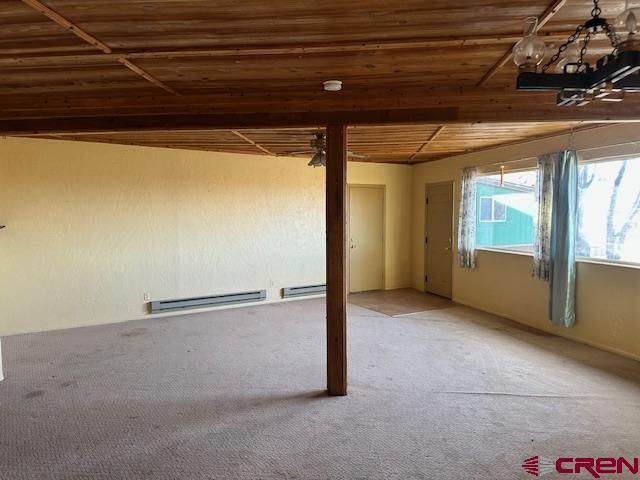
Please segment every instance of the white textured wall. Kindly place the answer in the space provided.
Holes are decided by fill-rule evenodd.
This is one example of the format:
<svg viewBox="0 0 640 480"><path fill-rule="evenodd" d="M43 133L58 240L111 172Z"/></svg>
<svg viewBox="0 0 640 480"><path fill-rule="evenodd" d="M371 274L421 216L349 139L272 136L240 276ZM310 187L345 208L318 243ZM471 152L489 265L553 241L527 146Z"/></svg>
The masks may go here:
<svg viewBox="0 0 640 480"><path fill-rule="evenodd" d="M35 139L1 139L0 144L0 223L8 226L0 232L0 335L127 320L146 315L144 295L148 291L155 300L267 288L269 301L279 298L279 288L324 282L325 263L324 170L306 167L307 160ZM387 188L390 241L386 245L388 287L410 285L410 235L400 239L394 229L409 229L411 167L368 164L349 169L349 182L385 184Z"/></svg>
<svg viewBox="0 0 640 480"><path fill-rule="evenodd" d="M532 278L532 256L480 251L478 255L478 269L471 271L453 266L453 296L455 301L497 314L563 336L640 359L640 268L579 262L577 269L577 319L575 327L568 329L553 327L547 318L548 284ZM449 158L415 166L413 174L412 246L413 276L413 288L424 290L424 184L451 180L455 181L455 226L458 218L457 209L461 169L466 166L480 166L502 161L517 160L564 149L569 146L569 138L565 135L518 145L498 148ZM635 124L609 126L577 133L575 137L575 148L582 149L640 141L640 128ZM627 147L627 153L634 151L640 153L640 148Z"/></svg>

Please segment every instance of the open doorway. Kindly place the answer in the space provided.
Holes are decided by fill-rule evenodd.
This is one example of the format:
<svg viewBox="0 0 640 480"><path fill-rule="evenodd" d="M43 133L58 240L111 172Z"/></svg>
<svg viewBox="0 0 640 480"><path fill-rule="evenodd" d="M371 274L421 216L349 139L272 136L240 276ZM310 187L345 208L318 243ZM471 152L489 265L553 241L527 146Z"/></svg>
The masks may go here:
<svg viewBox="0 0 640 480"><path fill-rule="evenodd" d="M452 254L453 226L453 182L427 184L425 194L425 291L448 298L452 298L452 265L453 261Z"/></svg>
<svg viewBox="0 0 640 480"><path fill-rule="evenodd" d="M349 185L349 233L348 237L349 267L349 292L353 293L374 290L380 290L384 288L384 221L385 187L381 185Z"/></svg>

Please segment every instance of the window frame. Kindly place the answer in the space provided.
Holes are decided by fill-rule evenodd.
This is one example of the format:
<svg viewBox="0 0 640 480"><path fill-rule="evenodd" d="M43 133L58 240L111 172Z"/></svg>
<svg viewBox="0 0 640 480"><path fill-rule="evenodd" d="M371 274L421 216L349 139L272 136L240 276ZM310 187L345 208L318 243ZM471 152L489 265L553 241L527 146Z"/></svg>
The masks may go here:
<svg viewBox="0 0 640 480"><path fill-rule="evenodd" d="M479 196L480 204L480 210L479 223L503 223L507 221L507 212L508 208L506 204L503 203L496 200L494 196ZM486 199L491 200L491 220L482 220L482 200ZM495 211L496 203L499 203L505 206L505 214L503 220L495 220Z"/></svg>
<svg viewBox="0 0 640 480"><path fill-rule="evenodd" d="M581 256L576 256L575 261L579 263L593 264L617 268L623 268L640 269L640 263L630 261L606 259ZM578 166L585 164L593 164L605 162L627 160L633 160L640 161L640 153L627 153L619 155L605 155L597 157L583 157L578 150ZM474 250L503 254L533 257L533 252L529 252L509 249L504 247L476 246ZM492 170L482 172L478 177L488 176L497 174L499 172ZM527 166L522 168L515 168L509 171L518 171L535 170L534 167ZM579 191L575 193L579 195ZM482 223L490 223L486 221Z"/></svg>
<svg viewBox="0 0 640 480"><path fill-rule="evenodd" d="M506 223L509 218L508 212L509 206L505 203L495 199L501 195L485 196L479 196L479 202L478 206L480 211L481 207L482 199L492 199L492 220L481 220L481 211L476 212L476 216L478 223L487 224L502 223ZM534 253L517 249L517 247L527 247L531 245L532 250L535 243L535 231L531 243L514 245L510 248L509 246L476 246L474 250L481 250L499 252L512 253L518 255L532 255ZM537 172L537 166L530 165L531 159L520 161L517 164L523 164L527 161L526 166L518 166L509 170L509 173ZM504 220L495 220L495 203L503 204L505 213ZM499 174L499 170L487 170L478 174L475 180L476 184L484 177L490 177ZM534 219L534 227L535 225L535 217Z"/></svg>
<svg viewBox="0 0 640 480"><path fill-rule="evenodd" d="M618 267L624 267L636 269L640 269L640 262L636 262L624 260L618 260L603 258L580 256L576 255L575 260L578 262L613 266ZM632 160L640 162L640 153L608 156L604 156L596 158L580 158L580 152L578 152L578 168L582 165L594 164L611 162L628 160ZM576 193L576 197L579 201L580 188L578 186ZM576 240L578 235L578 231L576 227Z"/></svg>

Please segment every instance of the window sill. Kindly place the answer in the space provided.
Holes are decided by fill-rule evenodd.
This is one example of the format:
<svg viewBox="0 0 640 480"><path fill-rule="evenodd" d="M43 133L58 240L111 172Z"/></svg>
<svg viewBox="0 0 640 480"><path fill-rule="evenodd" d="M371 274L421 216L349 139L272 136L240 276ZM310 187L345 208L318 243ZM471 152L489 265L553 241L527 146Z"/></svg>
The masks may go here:
<svg viewBox="0 0 640 480"><path fill-rule="evenodd" d="M533 253L515 250L495 248L489 247L477 247L476 250L479 251L484 251L498 253L503 253L516 255L523 256L533 257Z"/></svg>
<svg viewBox="0 0 640 480"><path fill-rule="evenodd" d="M594 259L583 257L576 258L576 263L583 263L600 265L612 267L618 267L635 269L640 270L640 264L636 263L615 261L608 260ZM486 247L479 247L475 250L497 253L511 254L513 255L533 257L533 253L506 249Z"/></svg>
<svg viewBox="0 0 640 480"><path fill-rule="evenodd" d="M636 269L640 270L640 264L636 263L618 261L612 260L594 259L583 257L576 258L576 262L608 266L613 267L620 267L627 268Z"/></svg>

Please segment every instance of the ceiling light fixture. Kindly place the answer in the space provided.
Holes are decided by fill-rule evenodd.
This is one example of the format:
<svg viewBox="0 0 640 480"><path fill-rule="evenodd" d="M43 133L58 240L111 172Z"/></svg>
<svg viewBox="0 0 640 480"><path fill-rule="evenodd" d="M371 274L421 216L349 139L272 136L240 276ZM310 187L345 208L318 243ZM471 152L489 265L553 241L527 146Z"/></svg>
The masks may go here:
<svg viewBox="0 0 640 480"><path fill-rule="evenodd" d="M308 165L314 167L326 166L326 141L324 133L318 132L315 136L310 143L311 147L315 150L314 154Z"/></svg>
<svg viewBox="0 0 640 480"><path fill-rule="evenodd" d="M329 91L333 92L342 90L342 81L338 80L328 80L324 82L323 81L324 89L325 91Z"/></svg>
<svg viewBox="0 0 640 480"><path fill-rule="evenodd" d="M577 27L574 33L560 46L555 54L538 70L544 59L545 47L543 40L537 36L538 19L534 17L526 18L524 37L513 48L513 58L519 69L516 89L528 91L557 91L556 104L562 106L585 105L594 100L622 102L627 91L640 91L640 32L638 21L640 17L640 7L631 7L632 0L627 0L625 11L617 17L613 25L600 16L602 12L598 0L593 0L594 7L591 12L591 18ZM598 60L594 67L585 60L590 43L596 35L602 33L606 35L613 51Z"/></svg>

